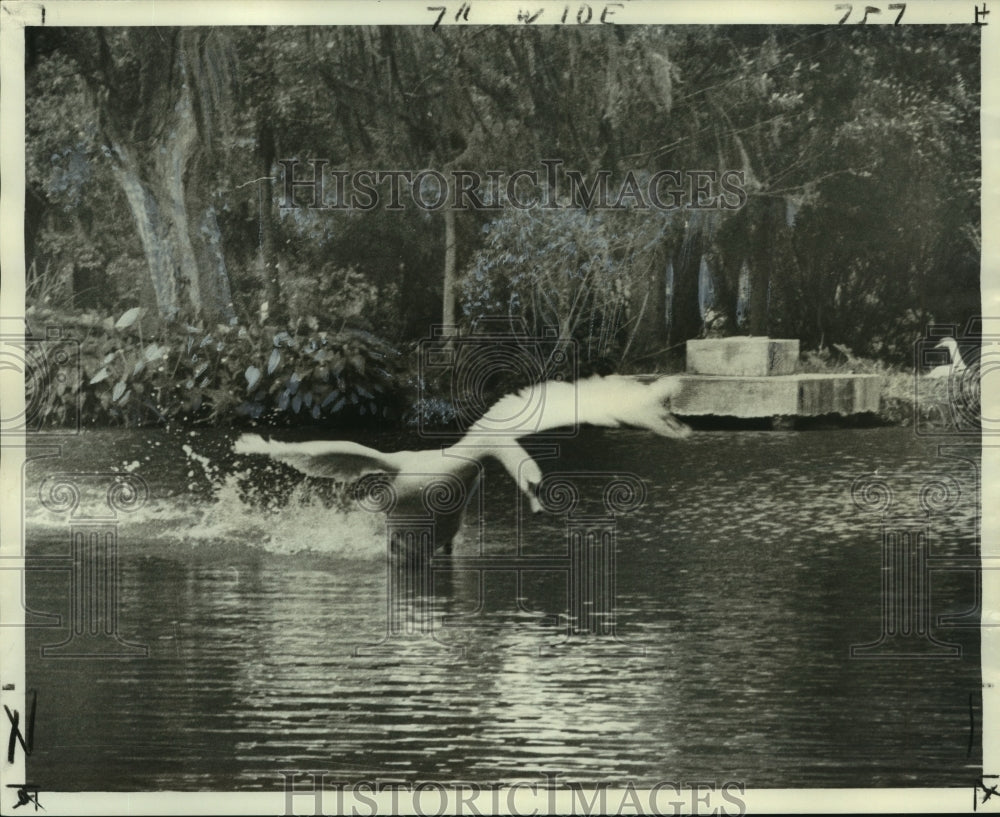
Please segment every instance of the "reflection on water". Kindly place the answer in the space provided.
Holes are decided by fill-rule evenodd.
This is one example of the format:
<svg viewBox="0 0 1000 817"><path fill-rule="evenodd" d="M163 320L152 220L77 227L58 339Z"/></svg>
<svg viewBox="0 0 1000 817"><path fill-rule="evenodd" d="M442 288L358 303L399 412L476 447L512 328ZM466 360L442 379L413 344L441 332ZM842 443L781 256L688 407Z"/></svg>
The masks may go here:
<svg viewBox="0 0 1000 817"><path fill-rule="evenodd" d="M935 617L973 607L976 576L969 570L932 571L933 637L962 647L962 658L950 660L851 660L850 646L876 640L881 632L881 540L878 514L864 514L852 504L851 483L864 473L885 476L893 489L894 515L921 514L920 487L949 476L961 487L955 506L929 516L933 559L976 557L976 457L965 449L944 457L907 431L879 429L806 433L703 432L682 443L630 431L590 431L562 444L560 459L542 462L543 470L633 472L646 481L646 505L618 519L615 623L618 640L573 635L566 574L552 557L567 553L566 519L552 514L525 519L518 543L514 486L499 468L488 467L481 508L468 515L463 540L433 574L434 597L424 599L432 633L387 641L388 611L384 527L362 512L343 513L286 482L269 484L270 503L212 465L227 443L222 434L185 438L201 465L164 434L90 434L70 447L67 456L30 465L26 504L31 555L54 557L67 551L68 522L39 506L33 494L45 473L131 466L151 487L147 506L119 522L122 565L119 626L122 638L149 646L149 658L120 660L41 658L38 647L66 639L61 627L28 630L28 683L40 691L30 778L47 789L279 789L283 770L328 770L335 779L514 781L554 776L562 782L742 781L751 786L963 786L975 780L981 756L978 733L969 738L970 701L975 724L980 684L978 630L937 624ZM70 621L68 572L29 571L28 605ZM546 570L483 569L483 556L512 557L550 558ZM215 483L211 501L204 468Z"/></svg>

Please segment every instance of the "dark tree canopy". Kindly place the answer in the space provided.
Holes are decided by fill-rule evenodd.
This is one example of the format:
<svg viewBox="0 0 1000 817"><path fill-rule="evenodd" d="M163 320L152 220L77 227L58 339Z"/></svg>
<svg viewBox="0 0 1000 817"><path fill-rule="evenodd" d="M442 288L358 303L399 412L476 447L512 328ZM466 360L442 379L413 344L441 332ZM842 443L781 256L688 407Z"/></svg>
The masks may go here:
<svg viewBox="0 0 1000 817"><path fill-rule="evenodd" d="M405 349L443 321L465 330L482 317L500 313L536 329L551 324L586 357L631 370L661 366L660 352L702 332L706 306L722 316L729 331L800 338L805 349L844 344L856 353L901 363L929 321L962 323L979 312L979 37L974 27L514 27L27 29L27 240L31 303L110 316L141 305L150 324L209 327L222 323L295 333L360 331ZM296 159L307 176L311 159L322 159L327 173L386 170L537 171L544 180L544 160L558 160L564 196L568 176L606 183L612 202L627 182L642 187L658 171L738 172L744 194L737 208L599 208L595 200L561 208L421 209L403 192L406 208L386 209L386 186L375 209L282 209L282 159Z"/></svg>

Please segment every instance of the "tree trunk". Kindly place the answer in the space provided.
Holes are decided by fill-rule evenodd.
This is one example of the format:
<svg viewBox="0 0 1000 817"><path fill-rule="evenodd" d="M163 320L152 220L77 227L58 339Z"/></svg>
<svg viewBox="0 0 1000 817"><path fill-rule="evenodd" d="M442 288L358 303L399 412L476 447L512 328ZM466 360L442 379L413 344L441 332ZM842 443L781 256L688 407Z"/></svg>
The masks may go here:
<svg viewBox="0 0 1000 817"><path fill-rule="evenodd" d="M776 207L772 201L764 200L761 204L755 232L749 267L750 273L750 295L748 329L751 335L764 336L768 334L768 299L771 269L776 249L776 231L781 229L780 219L775 217Z"/></svg>
<svg viewBox="0 0 1000 817"><path fill-rule="evenodd" d="M273 191L274 183L272 173L276 156L276 147L273 130L268 122L262 127L259 138L259 147L261 154L262 180L259 192L259 226L260 236L257 265L265 300L268 306L267 312L270 321L278 324L283 323L287 316L285 306L282 299L274 248L275 218L274 212L275 206Z"/></svg>
<svg viewBox="0 0 1000 817"><path fill-rule="evenodd" d="M699 305L699 277L700 265L703 249L703 240L700 231L685 235L679 251L675 253L673 266L674 274L673 285L671 338L674 343L697 337L701 334L702 323Z"/></svg>
<svg viewBox="0 0 1000 817"><path fill-rule="evenodd" d="M113 172L128 201L145 254L160 315L171 320L184 316L190 319L203 318L210 321L227 321L234 317L230 287L209 180L211 175L195 115L192 90L193 83L185 48L178 48L176 56L179 88L160 135L145 142L137 142L122 135L109 122L105 122L105 135L111 152Z"/></svg>
<svg viewBox="0 0 1000 817"><path fill-rule="evenodd" d="M734 252L724 252L715 253L714 260L710 267L715 295L714 310L724 316L726 335L732 335L737 333L737 306L739 295L739 282L740 270L743 259Z"/></svg>
<svg viewBox="0 0 1000 817"><path fill-rule="evenodd" d="M195 305L199 304L197 282L193 288L190 277L182 271L193 268L185 262L194 259L185 259L173 211L165 191L154 191L153 185L143 180L138 167L138 161L130 150L120 145L112 145L116 159L113 166L115 178L124 191L132 213L140 241L143 247L160 315L169 320L176 319L189 299Z"/></svg>
<svg viewBox="0 0 1000 817"><path fill-rule="evenodd" d="M669 343L669 327L670 323L669 306L667 295L667 288L673 283L668 279L671 277L670 258L666 248L665 242L661 242L652 254L650 275L649 279L652 296L650 307L651 313L648 319L649 325L645 330L652 344L662 347Z"/></svg>
<svg viewBox="0 0 1000 817"><path fill-rule="evenodd" d="M443 212L445 224L445 248L442 321L445 333L450 336L455 333L457 325L456 303L457 299L456 245L455 212L451 207L446 205Z"/></svg>

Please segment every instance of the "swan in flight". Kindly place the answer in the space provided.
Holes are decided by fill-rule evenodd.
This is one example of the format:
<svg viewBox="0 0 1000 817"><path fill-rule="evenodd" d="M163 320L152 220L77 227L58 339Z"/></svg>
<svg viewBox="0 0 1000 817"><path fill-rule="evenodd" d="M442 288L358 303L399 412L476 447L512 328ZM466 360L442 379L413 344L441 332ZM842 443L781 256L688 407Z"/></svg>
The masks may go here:
<svg viewBox="0 0 1000 817"><path fill-rule="evenodd" d="M967 367L961 355L957 341L951 336L943 338L934 348L946 348L950 357L950 363L939 365L930 370L925 376L929 378L948 378L954 376L960 375Z"/></svg>
<svg viewBox="0 0 1000 817"><path fill-rule="evenodd" d="M548 430L585 424L604 427L635 426L666 437L682 439L691 434L689 427L677 420L667 407L679 388L679 379L664 376L646 384L628 376L596 376L573 383L550 381L530 386L500 399L473 424L458 444L438 449L386 453L349 441L313 441L296 443L269 441L251 433L241 436L234 445L235 454L264 454L309 476L353 482L371 474L384 474L393 500L391 514L426 516L430 507L435 518L435 547L450 550L452 540L460 528L465 509L479 484L481 459L490 457L500 462L526 496L533 512L543 509L536 493L543 476L537 463L520 444L517 438Z"/></svg>

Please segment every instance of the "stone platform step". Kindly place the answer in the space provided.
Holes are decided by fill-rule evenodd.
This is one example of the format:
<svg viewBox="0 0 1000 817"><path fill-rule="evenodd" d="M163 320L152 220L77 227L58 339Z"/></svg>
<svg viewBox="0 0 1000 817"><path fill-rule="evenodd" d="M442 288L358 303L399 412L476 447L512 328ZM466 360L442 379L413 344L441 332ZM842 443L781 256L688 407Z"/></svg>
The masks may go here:
<svg viewBox="0 0 1000 817"><path fill-rule="evenodd" d="M842 374L806 374L772 375L754 377L714 375L681 374L682 389L672 403L673 412L682 416L728 416L742 418L790 416L819 416L829 414L850 415L878 411L882 378L877 375Z"/></svg>
<svg viewBox="0 0 1000 817"><path fill-rule="evenodd" d="M796 373L800 343L794 339L777 339L764 336L732 336L720 338L693 339L686 341L686 372L690 374L751 377L790 375Z"/></svg>

